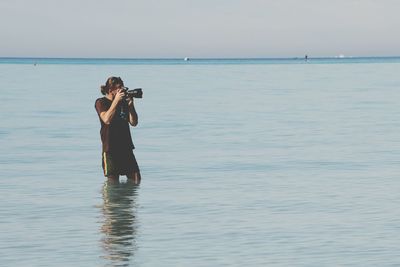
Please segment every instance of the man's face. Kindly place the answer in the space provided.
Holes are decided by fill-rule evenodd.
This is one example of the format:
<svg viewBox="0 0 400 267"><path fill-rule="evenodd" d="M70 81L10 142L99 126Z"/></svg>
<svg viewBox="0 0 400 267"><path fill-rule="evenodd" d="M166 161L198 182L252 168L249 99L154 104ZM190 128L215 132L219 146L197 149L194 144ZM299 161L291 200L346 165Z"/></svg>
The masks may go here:
<svg viewBox="0 0 400 267"><path fill-rule="evenodd" d="M116 85L110 89L109 93L114 97L120 88L121 89L123 86L120 84L118 84Z"/></svg>

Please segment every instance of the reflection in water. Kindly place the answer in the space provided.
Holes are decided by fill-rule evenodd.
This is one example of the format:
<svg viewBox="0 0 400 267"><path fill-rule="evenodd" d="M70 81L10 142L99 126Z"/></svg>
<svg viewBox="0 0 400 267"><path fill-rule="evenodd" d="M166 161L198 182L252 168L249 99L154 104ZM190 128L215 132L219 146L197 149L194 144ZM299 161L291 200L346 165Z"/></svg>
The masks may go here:
<svg viewBox="0 0 400 267"><path fill-rule="evenodd" d="M102 207L103 219L101 231L104 235L101 241L101 245L104 251L104 258L110 261L112 266L127 266L133 257L136 247L135 238L137 229L136 218L136 202L138 186L128 180L126 183L105 182L103 189L103 198L104 202Z"/></svg>

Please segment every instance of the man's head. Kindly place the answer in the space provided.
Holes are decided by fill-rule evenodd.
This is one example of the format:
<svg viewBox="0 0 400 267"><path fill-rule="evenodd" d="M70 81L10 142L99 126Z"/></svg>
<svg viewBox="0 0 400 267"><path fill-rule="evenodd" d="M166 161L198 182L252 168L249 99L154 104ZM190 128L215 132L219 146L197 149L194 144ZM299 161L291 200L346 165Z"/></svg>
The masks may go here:
<svg viewBox="0 0 400 267"><path fill-rule="evenodd" d="M118 89L119 89L125 86L121 78L112 76L107 79L106 84L101 86L101 92L103 95L110 94L115 95Z"/></svg>

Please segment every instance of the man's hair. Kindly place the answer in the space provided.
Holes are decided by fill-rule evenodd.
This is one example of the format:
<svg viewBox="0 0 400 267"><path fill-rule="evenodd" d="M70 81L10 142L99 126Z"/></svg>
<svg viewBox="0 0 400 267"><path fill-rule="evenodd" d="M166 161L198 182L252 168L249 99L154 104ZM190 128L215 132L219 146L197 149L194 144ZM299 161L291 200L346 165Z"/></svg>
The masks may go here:
<svg viewBox="0 0 400 267"><path fill-rule="evenodd" d="M117 86L115 85L120 85L124 86L124 84L121 78L120 77L116 77L112 76L113 77L109 77L106 82L105 85L101 85L101 93L104 95L106 95L112 87Z"/></svg>

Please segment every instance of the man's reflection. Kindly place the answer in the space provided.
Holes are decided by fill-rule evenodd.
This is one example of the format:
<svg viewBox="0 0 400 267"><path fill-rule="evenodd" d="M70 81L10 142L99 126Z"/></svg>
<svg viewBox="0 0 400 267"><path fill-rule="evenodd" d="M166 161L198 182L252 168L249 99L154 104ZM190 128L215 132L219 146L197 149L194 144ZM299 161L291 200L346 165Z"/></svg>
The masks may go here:
<svg viewBox="0 0 400 267"><path fill-rule="evenodd" d="M101 241L105 253L104 258L112 262L112 266L119 265L128 265L130 260L132 259L136 248L135 238L137 229L136 222L136 202L138 185L128 180L126 183L112 182L106 181L103 187L103 198L104 202L102 207L103 219L101 230L104 235Z"/></svg>

